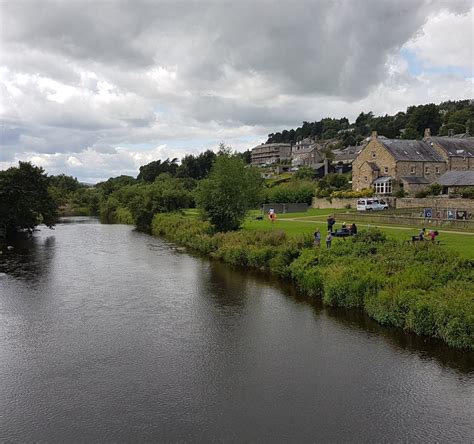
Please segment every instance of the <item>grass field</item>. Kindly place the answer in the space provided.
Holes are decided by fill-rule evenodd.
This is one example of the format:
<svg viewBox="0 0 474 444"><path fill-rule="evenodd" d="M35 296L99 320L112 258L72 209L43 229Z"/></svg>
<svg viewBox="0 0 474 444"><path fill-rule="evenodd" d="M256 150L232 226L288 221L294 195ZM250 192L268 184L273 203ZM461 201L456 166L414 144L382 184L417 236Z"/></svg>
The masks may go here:
<svg viewBox="0 0 474 444"><path fill-rule="evenodd" d="M261 216L261 212L257 210L251 211L242 228L249 231L259 230L266 231L283 230L288 236L296 236L300 234L310 234L314 233L315 229L319 228L323 234L323 240L326 233L327 225L326 220L329 214L335 215L337 221L335 227L339 230L343 222L351 223L351 220L346 216L345 221L337 217L338 213L345 213L349 210L341 209L342 210L327 209L310 209L306 212L298 213L279 214L277 219L273 224L265 217L261 220L256 219L257 216ZM449 230L439 229L440 234L437 239L441 242L441 247L451 251L456 251L464 258L474 259L474 233L469 233L453 232ZM413 227L390 225L376 225L372 224L356 223L359 229L368 229L376 227L385 232L389 238L401 241L411 240L411 236L419 234L419 227ZM198 210L194 209L189 209L184 212L190 216L198 216ZM333 243L346 241L342 238L334 238Z"/></svg>
<svg viewBox="0 0 474 444"><path fill-rule="evenodd" d="M323 239L327 228L325 217L308 219L300 218L302 219L293 218L289 220L282 217L272 224L267 219L259 220L250 217L245 222L243 226L243 230L261 230L265 231L282 230L289 236L295 236L304 233L314 233L315 229L319 228L323 234ZM441 242L441 247L453 251L457 251L461 255L466 258L474 259L474 233L456 233L438 230L440 234L437 239ZM387 236L395 240L404 241L411 239L411 235L417 235L420 229L403 226L376 226L388 235ZM357 223L359 230L375 227L370 225ZM344 238L335 238L332 242L344 242ZM338 230L343 221L338 221L335 226ZM348 219L346 223L352 223Z"/></svg>

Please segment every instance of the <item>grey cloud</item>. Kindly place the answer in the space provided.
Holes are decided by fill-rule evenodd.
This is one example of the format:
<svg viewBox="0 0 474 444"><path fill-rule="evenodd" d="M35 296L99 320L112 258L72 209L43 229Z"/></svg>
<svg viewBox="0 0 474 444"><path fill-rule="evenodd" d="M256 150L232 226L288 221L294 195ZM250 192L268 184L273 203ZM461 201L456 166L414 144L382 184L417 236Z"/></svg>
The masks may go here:
<svg viewBox="0 0 474 444"><path fill-rule="evenodd" d="M113 66L131 72L155 65L179 65L183 81L189 89L209 88L224 75L222 67L228 65L242 72L250 70L259 72L278 83L284 93L301 94L323 94L347 97L361 97L383 77L386 59L415 33L434 10L449 6L462 11L466 2L443 3L426 0L393 2L376 0L355 2L322 0L313 2L220 2L62 2L8 3L2 7L7 16L3 38L6 44L21 44L42 51L60 54L67 60L80 60Z"/></svg>

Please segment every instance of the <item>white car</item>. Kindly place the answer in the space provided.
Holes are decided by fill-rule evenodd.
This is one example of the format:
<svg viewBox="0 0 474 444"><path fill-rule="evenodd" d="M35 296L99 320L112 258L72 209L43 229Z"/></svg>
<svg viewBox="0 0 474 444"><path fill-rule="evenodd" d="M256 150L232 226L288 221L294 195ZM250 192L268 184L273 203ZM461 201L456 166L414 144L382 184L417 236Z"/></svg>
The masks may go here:
<svg viewBox="0 0 474 444"><path fill-rule="evenodd" d="M374 198L365 198L361 199L358 199L357 204L357 211L375 211L384 210L389 208L388 204L385 201Z"/></svg>

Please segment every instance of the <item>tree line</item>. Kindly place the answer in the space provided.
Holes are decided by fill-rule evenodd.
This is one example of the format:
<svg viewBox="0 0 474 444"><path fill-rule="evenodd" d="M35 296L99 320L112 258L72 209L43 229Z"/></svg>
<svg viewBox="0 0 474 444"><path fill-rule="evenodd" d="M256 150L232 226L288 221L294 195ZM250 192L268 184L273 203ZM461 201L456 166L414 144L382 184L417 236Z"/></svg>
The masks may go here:
<svg viewBox="0 0 474 444"><path fill-rule="evenodd" d="M421 139L426 128L430 128L432 135L446 136L452 134L464 133L468 127L470 134L474 134L474 100L470 100L448 101L437 104L428 104L408 107L405 112L399 112L394 115L374 116L373 112L361 112L354 122L350 123L348 119L344 117L340 119L326 118L313 122L303 122L302 126L297 128L269 134L266 143L295 143L305 138L311 138L319 140L337 139L340 146L356 145L375 130L380 135L390 138Z"/></svg>

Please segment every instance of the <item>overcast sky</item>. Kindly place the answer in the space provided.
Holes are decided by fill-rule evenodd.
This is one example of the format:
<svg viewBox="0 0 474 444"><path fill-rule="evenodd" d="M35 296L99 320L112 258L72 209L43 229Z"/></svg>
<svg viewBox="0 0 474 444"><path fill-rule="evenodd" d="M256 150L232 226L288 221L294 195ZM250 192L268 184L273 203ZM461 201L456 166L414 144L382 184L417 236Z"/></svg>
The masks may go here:
<svg viewBox="0 0 474 444"><path fill-rule="evenodd" d="M25 159L42 166L51 174L65 173L91 183L121 174L137 175L139 166L159 158L166 159L216 148L221 141L240 151L265 141L268 133L299 126L303 120L312 121L327 117L348 117L352 122L361 111L392 114L411 105L455 99L473 98L473 5L471 1L406 0L228 1L86 1L0 0L0 117L1 121L0 170Z"/></svg>

